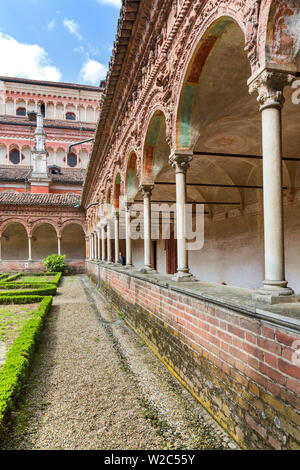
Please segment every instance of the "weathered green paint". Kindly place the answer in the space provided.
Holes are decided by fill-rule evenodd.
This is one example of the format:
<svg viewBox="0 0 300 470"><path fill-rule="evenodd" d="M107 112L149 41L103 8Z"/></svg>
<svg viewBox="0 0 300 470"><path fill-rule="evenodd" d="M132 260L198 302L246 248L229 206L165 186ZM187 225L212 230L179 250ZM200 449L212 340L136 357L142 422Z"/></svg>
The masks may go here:
<svg viewBox="0 0 300 470"><path fill-rule="evenodd" d="M162 118L161 116L154 116L151 122L150 127L148 132L147 143L149 145L155 145L158 139Z"/></svg>
<svg viewBox="0 0 300 470"><path fill-rule="evenodd" d="M217 40L234 22L234 20L230 18L226 17L219 20L215 23L201 40L197 49L197 52L194 56L190 65L183 89L178 122L178 143L180 148L190 148L192 143L191 140L191 123L194 100L195 100L197 87L206 61Z"/></svg>
<svg viewBox="0 0 300 470"><path fill-rule="evenodd" d="M181 106L181 109L179 125L179 146L182 148L189 148L191 144L191 120L193 104L196 93L197 85L186 84L183 94Z"/></svg>

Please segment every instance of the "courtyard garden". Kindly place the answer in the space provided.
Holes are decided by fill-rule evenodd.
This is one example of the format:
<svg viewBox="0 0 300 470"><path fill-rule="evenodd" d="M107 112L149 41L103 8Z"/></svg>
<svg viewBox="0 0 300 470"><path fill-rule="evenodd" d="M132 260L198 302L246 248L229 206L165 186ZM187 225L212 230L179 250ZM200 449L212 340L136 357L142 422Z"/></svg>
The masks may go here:
<svg viewBox="0 0 300 470"><path fill-rule="evenodd" d="M28 373L35 347L37 343L47 314L51 307L54 294L55 295L63 273L61 267L61 272L0 274L0 433L4 428L6 419L13 408L20 394Z"/></svg>

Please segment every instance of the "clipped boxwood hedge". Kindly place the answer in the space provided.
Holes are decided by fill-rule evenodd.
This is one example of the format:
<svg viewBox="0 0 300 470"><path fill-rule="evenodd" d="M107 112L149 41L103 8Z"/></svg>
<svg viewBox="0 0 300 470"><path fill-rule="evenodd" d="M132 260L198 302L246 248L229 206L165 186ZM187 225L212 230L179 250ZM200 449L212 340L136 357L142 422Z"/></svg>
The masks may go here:
<svg viewBox="0 0 300 470"><path fill-rule="evenodd" d="M19 395L27 375L29 368L31 359L43 325L45 318L51 307L52 303L52 296L43 298L37 311L33 318L29 319L22 329L7 355L6 360L0 372L0 428L2 427L4 419L8 412L12 409L14 402ZM22 303L30 303L29 297L26 297ZM35 303L38 297L32 297L31 301Z"/></svg>
<svg viewBox="0 0 300 470"><path fill-rule="evenodd" d="M28 285L25 283L21 283L19 286L15 283L0 283L0 289L7 289L0 291L0 297L4 295L5 296L20 296L18 295L30 296L34 295L47 296L49 295L52 296L56 294L57 286L53 284L37 284L35 285L32 283ZM25 288L29 290L21 290Z"/></svg>
<svg viewBox="0 0 300 470"><path fill-rule="evenodd" d="M46 273L37 273L26 272L22 273L18 273L6 278L1 278L1 274L0 277L0 282L2 279L6 282L10 282L14 281L21 282L22 284L22 276L42 277L41 278L40 283L41 282L49 284L54 284L58 286L61 280L63 273L59 272L59 273L52 272ZM55 276L53 280L54 281L48 281L50 280L44 281L42 278L48 276ZM6 275L2 275L5 276L9 276L8 274ZM16 280L21 279L18 281Z"/></svg>

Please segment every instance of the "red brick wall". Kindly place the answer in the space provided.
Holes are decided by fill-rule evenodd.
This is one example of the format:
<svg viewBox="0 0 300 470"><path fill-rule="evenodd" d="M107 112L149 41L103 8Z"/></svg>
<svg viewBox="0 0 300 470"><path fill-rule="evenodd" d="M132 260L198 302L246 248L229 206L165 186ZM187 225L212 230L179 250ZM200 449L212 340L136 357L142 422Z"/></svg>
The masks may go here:
<svg viewBox="0 0 300 470"><path fill-rule="evenodd" d="M37 261L32 261L28 262L24 261L14 261L2 260L0 263L0 273L21 272L25 271L32 272L41 272L46 271L45 265L44 267L41 262ZM85 261L66 261L67 265L70 267L72 271L80 273L85 271ZM28 268L25 268L25 263L28 263Z"/></svg>
<svg viewBox="0 0 300 470"><path fill-rule="evenodd" d="M101 266L101 286L115 305L125 316L126 320L160 358L190 390L194 395L243 447L250 448L300 449L300 368L292 360L292 354L296 351L292 347L295 341L300 340L300 333L283 328L262 320L251 318L241 313L206 302ZM87 263L88 272L95 282L97 278L97 266L93 263Z"/></svg>

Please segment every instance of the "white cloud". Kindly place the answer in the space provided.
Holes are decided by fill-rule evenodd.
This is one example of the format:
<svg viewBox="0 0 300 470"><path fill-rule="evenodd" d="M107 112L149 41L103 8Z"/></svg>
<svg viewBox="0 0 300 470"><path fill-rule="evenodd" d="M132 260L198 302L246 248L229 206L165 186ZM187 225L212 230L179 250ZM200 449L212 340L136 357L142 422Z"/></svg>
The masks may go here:
<svg viewBox="0 0 300 470"><path fill-rule="evenodd" d="M99 85L100 80L101 80L105 79L107 71L107 67L104 65L95 60L89 59L88 61L84 63L81 69L80 74L80 79L85 83L87 83L93 85Z"/></svg>
<svg viewBox="0 0 300 470"><path fill-rule="evenodd" d="M52 19L47 25L47 29L50 31L52 31L54 28L55 24L55 20Z"/></svg>
<svg viewBox="0 0 300 470"><path fill-rule="evenodd" d="M79 26L73 19L69 20L70 19L64 19L63 22L64 26L67 28L70 33L75 35L79 40L82 40L83 38L81 34L79 32Z"/></svg>
<svg viewBox="0 0 300 470"><path fill-rule="evenodd" d="M56 67L52 65L45 50L36 44L34 45L20 43L12 37L4 34L0 32L0 75L7 76L32 79L54 81L60 81L62 77L60 70Z"/></svg>
<svg viewBox="0 0 300 470"><path fill-rule="evenodd" d="M119 8L121 8L121 4L122 4L121 0L98 0L99 3L103 5L109 5Z"/></svg>

